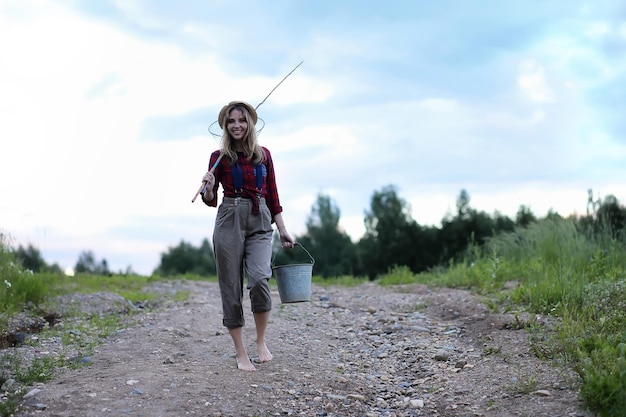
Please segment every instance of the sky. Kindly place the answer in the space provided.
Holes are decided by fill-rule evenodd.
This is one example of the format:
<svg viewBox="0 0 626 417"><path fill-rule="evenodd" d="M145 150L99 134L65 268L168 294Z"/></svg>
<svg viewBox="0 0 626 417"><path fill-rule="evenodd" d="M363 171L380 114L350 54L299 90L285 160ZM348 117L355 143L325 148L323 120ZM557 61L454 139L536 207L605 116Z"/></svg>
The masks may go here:
<svg viewBox="0 0 626 417"><path fill-rule="evenodd" d="M479 0L344 0L175 0L0 0L0 231L13 246L34 245L47 263L71 270L82 252L91 251L114 271L132 270L148 276L160 264L160 256L183 241L199 247L203 239L211 241L216 211L193 199L211 154L220 144L209 130L223 104L235 99L259 105L259 142L272 153L285 223L293 236L302 236L318 195L329 196L341 213L340 225L356 242L365 231L363 221L374 194L392 184L420 225L440 226L442 218L456 210L456 198L465 189L473 209L514 217L522 204L540 218L552 210L562 215L585 214L589 188L598 199L611 195L626 204L626 6L622 0L557 0L546 2ZM267 98L268 93L302 61L301 65Z"/></svg>

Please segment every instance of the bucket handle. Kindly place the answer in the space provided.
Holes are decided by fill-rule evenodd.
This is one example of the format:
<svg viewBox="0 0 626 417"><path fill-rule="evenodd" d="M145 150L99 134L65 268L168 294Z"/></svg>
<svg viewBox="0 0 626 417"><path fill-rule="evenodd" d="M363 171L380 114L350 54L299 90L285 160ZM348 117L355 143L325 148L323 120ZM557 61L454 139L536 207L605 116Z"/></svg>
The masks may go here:
<svg viewBox="0 0 626 417"><path fill-rule="evenodd" d="M315 262L314 258L310 255L310 254L304 247L304 246L297 242L295 244L294 242L294 247L296 246L300 246L306 253L309 256L312 266ZM271 262L271 266L272 268L275 266L274 261L276 256L279 252L283 250L282 246L273 256Z"/></svg>

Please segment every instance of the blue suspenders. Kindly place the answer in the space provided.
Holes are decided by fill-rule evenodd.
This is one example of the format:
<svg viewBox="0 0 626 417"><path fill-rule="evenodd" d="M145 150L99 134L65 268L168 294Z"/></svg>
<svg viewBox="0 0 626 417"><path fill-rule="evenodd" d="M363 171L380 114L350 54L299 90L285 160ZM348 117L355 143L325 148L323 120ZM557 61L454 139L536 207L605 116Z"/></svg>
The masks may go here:
<svg viewBox="0 0 626 417"><path fill-rule="evenodd" d="M243 183L243 170L238 161L231 168L232 175L234 188L237 195L241 195L242 191ZM255 182L257 195L258 199L262 195L263 181L266 174L266 168L264 164L260 163L255 166L254 169Z"/></svg>

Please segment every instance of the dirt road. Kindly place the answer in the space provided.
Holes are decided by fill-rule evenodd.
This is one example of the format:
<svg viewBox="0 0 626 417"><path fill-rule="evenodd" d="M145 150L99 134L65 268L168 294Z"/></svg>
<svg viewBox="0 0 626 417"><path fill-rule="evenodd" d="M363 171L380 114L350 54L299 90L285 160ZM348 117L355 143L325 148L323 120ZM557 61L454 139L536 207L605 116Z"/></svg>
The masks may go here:
<svg viewBox="0 0 626 417"><path fill-rule="evenodd" d="M274 361L256 365L258 371L250 373L237 370L230 338L221 325L221 312L217 283L182 282L175 285L190 290L189 301L174 304L161 311L141 314L134 325L117 333L97 349L86 367L63 372L51 382L34 386L18 415L47 417L164 416L471 416L588 416L577 401L576 375L539 360L530 353L527 332L517 326L514 317L490 314L478 298L466 291L445 289L430 290L422 286L384 288L374 284L365 284L355 288L323 288L314 286L311 303L281 304L277 293L268 334L268 345L274 356ZM255 353L253 320L248 312L245 333L253 361Z"/></svg>

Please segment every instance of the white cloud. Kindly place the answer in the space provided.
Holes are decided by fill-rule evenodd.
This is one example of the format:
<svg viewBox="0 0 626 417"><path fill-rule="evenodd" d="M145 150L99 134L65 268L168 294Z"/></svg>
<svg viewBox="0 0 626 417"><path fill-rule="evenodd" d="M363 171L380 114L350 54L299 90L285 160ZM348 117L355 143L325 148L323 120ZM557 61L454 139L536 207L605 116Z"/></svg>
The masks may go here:
<svg viewBox="0 0 626 417"><path fill-rule="evenodd" d="M213 104L218 108L235 91L245 92L256 90L257 97L268 90L264 87L277 81L255 77L238 80L220 70L210 55L187 57L178 46L142 40L99 21L91 20L59 5L36 9L24 8L29 18L16 22L13 16L0 18L2 33L0 40L5 64L0 69L0 89L5 92L0 98L3 120L2 137L10 140L9 153L4 152L0 176L9 179L0 185L1 194L12 197L3 217L12 230L21 234L34 224L52 225L77 237L103 233L111 226L122 224L127 216L146 212L167 215L181 212L177 202L190 200L209 154L217 142L207 137L179 138L175 141L156 143L138 142L141 124L153 116L177 114ZM301 100L324 93L325 88L314 88L306 77L301 77L295 81ZM282 96L285 103L295 100Z"/></svg>
<svg viewBox="0 0 626 417"><path fill-rule="evenodd" d="M548 83L545 73L545 68L532 60L526 60L522 62L519 74L517 80L519 86L533 102L540 103L553 103L556 99L553 92Z"/></svg>
<svg viewBox="0 0 626 417"><path fill-rule="evenodd" d="M606 22L593 22L588 25L586 31L585 29L584 34L590 37L594 38L604 36L610 32L610 25Z"/></svg>
<svg viewBox="0 0 626 417"><path fill-rule="evenodd" d="M342 224L355 239L363 233L363 215L373 191L391 183L399 186L401 196L411 202L417 222L437 224L454 205L459 190L467 189L476 208L514 214L521 203L542 212L551 206L565 213L583 204L588 186L626 198L616 179L623 174L620 162L626 155L621 136L606 129L588 92L599 85L608 88L624 67L623 59L605 56L597 40L612 34L601 18L582 20L576 13L545 31L483 45L444 42L432 50L404 39L395 44L394 28L412 29L409 20L377 21L377 27L389 27L384 33L368 33L372 28L356 21L346 21L339 32L310 16L306 25L296 15L284 17L297 25L261 34L243 30L238 22L211 21L212 16L171 17L163 13L146 11L144 1L117 2L126 22L110 23L115 17L93 18L72 9L73 2L13 1L0 2L0 136L3 160L0 166L0 224L25 242L39 243L62 262L73 264L80 250L92 249L118 269L130 264L144 274L156 266L160 252L184 239L196 243L210 236L215 210L190 202L212 151L219 145L206 131L177 130L176 122L207 109L206 126L213 122L221 105L235 98L258 104L302 58L305 62L272 94L265 106L268 122L259 140L273 153L286 220L293 234L301 234L318 192L330 192L342 211ZM164 120L169 128L157 138L146 138L146 123ZM419 21L417 30L405 36L434 36L431 28ZM158 29L160 36L143 35L140 28ZM472 31L471 18L458 31ZM291 30L298 32L296 41L284 36ZM446 27L446 16L433 14ZM238 67L242 72L228 72L227 67ZM624 23L617 29L625 39ZM250 47L261 51L251 58ZM470 38L491 42L487 36Z"/></svg>
<svg viewBox="0 0 626 417"><path fill-rule="evenodd" d="M426 98L418 102L418 106L428 110L439 112L448 113L458 109L459 103L455 100L440 98Z"/></svg>

